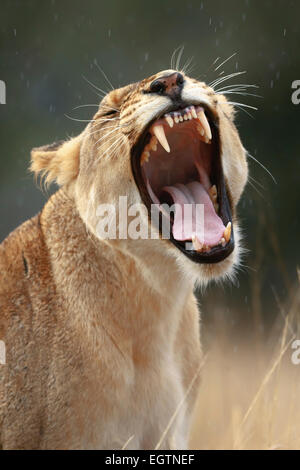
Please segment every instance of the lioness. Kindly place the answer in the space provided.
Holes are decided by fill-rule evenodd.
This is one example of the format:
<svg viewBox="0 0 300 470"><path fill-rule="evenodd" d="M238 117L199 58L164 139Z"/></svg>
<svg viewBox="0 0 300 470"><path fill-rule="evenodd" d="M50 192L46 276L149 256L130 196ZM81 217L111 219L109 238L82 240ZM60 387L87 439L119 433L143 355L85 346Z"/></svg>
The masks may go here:
<svg viewBox="0 0 300 470"><path fill-rule="evenodd" d="M44 176L47 183L56 181L60 188L48 201L40 213L10 234L0 247L0 338L6 345L6 364L0 365L0 443L3 449L119 449L186 448L192 411L197 393L202 358L199 336L199 316L193 289L196 282L205 283L210 280L231 275L239 258L238 224L235 209L247 179L247 165L245 152L234 124L234 110L224 97L206 85L175 70L165 70L139 82L112 91L103 98L95 115L80 135L70 140L31 150L31 169L35 174ZM140 230L149 225L156 236L151 238L119 236L114 239L99 235L99 208L104 204L118 205L119 196L127 196L126 208L141 202L146 208L139 220ZM171 237L162 237L162 222L152 224L151 213L153 204L160 209L161 219L170 220ZM197 223L193 209L203 207L203 225ZM162 209L163 204L175 204L175 216ZM185 211L185 205L193 208L190 213ZM117 219L117 230L123 221Z"/></svg>

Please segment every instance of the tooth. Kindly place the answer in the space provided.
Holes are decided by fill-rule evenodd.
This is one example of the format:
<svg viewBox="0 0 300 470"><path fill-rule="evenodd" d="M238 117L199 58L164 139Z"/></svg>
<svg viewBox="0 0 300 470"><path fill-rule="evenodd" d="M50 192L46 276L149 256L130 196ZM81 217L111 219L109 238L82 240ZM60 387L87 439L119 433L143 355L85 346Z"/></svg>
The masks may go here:
<svg viewBox="0 0 300 470"><path fill-rule="evenodd" d="M195 109L193 105L191 108L191 114L193 118L197 119L197 114Z"/></svg>
<svg viewBox="0 0 300 470"><path fill-rule="evenodd" d="M200 121L204 129L208 139L211 140L212 136L210 127L207 119L203 110L201 108L198 112L198 118Z"/></svg>
<svg viewBox="0 0 300 470"><path fill-rule="evenodd" d="M171 116L166 116L165 118L167 122L168 123L170 128L172 128L174 124L173 120Z"/></svg>
<svg viewBox="0 0 300 470"><path fill-rule="evenodd" d="M166 137L164 129L162 125L157 125L153 127L153 131L157 139L165 150L169 153L170 152L170 148Z"/></svg>
<svg viewBox="0 0 300 470"><path fill-rule="evenodd" d="M204 133L205 133L203 128L200 123L197 123L196 127L201 137L201 140L205 142L206 142L206 138L204 137Z"/></svg>
<svg viewBox="0 0 300 470"><path fill-rule="evenodd" d="M157 149L157 138L154 136L152 136L152 137L148 145L149 145L149 150L154 151L158 150ZM146 150L148 150L147 147Z"/></svg>
<svg viewBox="0 0 300 470"><path fill-rule="evenodd" d="M174 117L175 123L177 123L178 125L179 121L179 117L177 115Z"/></svg>
<svg viewBox="0 0 300 470"><path fill-rule="evenodd" d="M183 118L181 114L179 117L179 121L182 122L183 122Z"/></svg>
<svg viewBox="0 0 300 470"><path fill-rule="evenodd" d="M202 251L203 245L197 240L199 239L197 239L195 234L192 235L192 240L195 251L200 252Z"/></svg>
<svg viewBox="0 0 300 470"><path fill-rule="evenodd" d="M184 114L183 118L184 116L184 120L188 120L188 115L186 114Z"/></svg>
<svg viewBox="0 0 300 470"><path fill-rule="evenodd" d="M214 202L217 200L217 190L216 185L213 185L209 190L209 194L213 203Z"/></svg>
<svg viewBox="0 0 300 470"><path fill-rule="evenodd" d="M155 152L157 150L157 146L158 142L156 137L154 135L151 140L152 144L152 148Z"/></svg>
<svg viewBox="0 0 300 470"><path fill-rule="evenodd" d="M141 157L141 164L142 166L147 162L149 161L150 153L148 151L144 150Z"/></svg>
<svg viewBox="0 0 300 470"><path fill-rule="evenodd" d="M220 244L224 247L226 243L225 239L223 238L221 238Z"/></svg>
<svg viewBox="0 0 300 470"><path fill-rule="evenodd" d="M189 120L192 120L193 118L192 114L190 113L192 112L188 112L188 116Z"/></svg>
<svg viewBox="0 0 300 470"><path fill-rule="evenodd" d="M226 242L228 242L230 240L231 232L231 222L228 222L228 223L225 229L223 236Z"/></svg>

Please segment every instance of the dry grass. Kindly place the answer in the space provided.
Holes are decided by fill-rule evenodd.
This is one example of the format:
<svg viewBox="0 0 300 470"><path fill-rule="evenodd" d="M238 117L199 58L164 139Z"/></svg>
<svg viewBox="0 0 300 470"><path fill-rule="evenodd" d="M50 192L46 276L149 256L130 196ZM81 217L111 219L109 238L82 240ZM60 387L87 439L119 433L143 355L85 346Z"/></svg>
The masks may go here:
<svg viewBox="0 0 300 470"><path fill-rule="evenodd" d="M292 352L291 343L295 338L300 339L298 324L299 320L299 289L297 288L284 322L279 314L283 324L279 335L274 333L267 343L252 339L233 338L224 332L215 334L215 340L209 348L208 356L202 374L202 383L195 412L194 420L190 442L190 448L195 449L300 449L300 365L294 365L291 360Z"/></svg>

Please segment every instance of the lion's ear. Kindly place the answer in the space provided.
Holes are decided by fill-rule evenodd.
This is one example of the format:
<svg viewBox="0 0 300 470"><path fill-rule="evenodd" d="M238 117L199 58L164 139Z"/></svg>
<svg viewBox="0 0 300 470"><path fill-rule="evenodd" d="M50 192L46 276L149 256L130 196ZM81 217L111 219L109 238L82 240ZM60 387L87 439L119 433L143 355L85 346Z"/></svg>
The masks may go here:
<svg viewBox="0 0 300 470"><path fill-rule="evenodd" d="M82 136L80 135L67 141L55 143L51 145L35 148L31 152L31 161L30 170L37 176L45 177L45 183L49 184L54 181L61 186L69 183L77 177L79 169L79 159Z"/></svg>

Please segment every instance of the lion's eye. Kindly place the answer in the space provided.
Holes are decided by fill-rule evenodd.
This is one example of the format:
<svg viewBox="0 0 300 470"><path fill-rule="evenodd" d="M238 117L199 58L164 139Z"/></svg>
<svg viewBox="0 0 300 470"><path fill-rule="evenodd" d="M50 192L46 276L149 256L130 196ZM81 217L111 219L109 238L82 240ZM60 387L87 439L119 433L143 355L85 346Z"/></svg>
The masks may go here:
<svg viewBox="0 0 300 470"><path fill-rule="evenodd" d="M107 116L116 114L118 111L113 109L110 110L103 114L103 116Z"/></svg>

